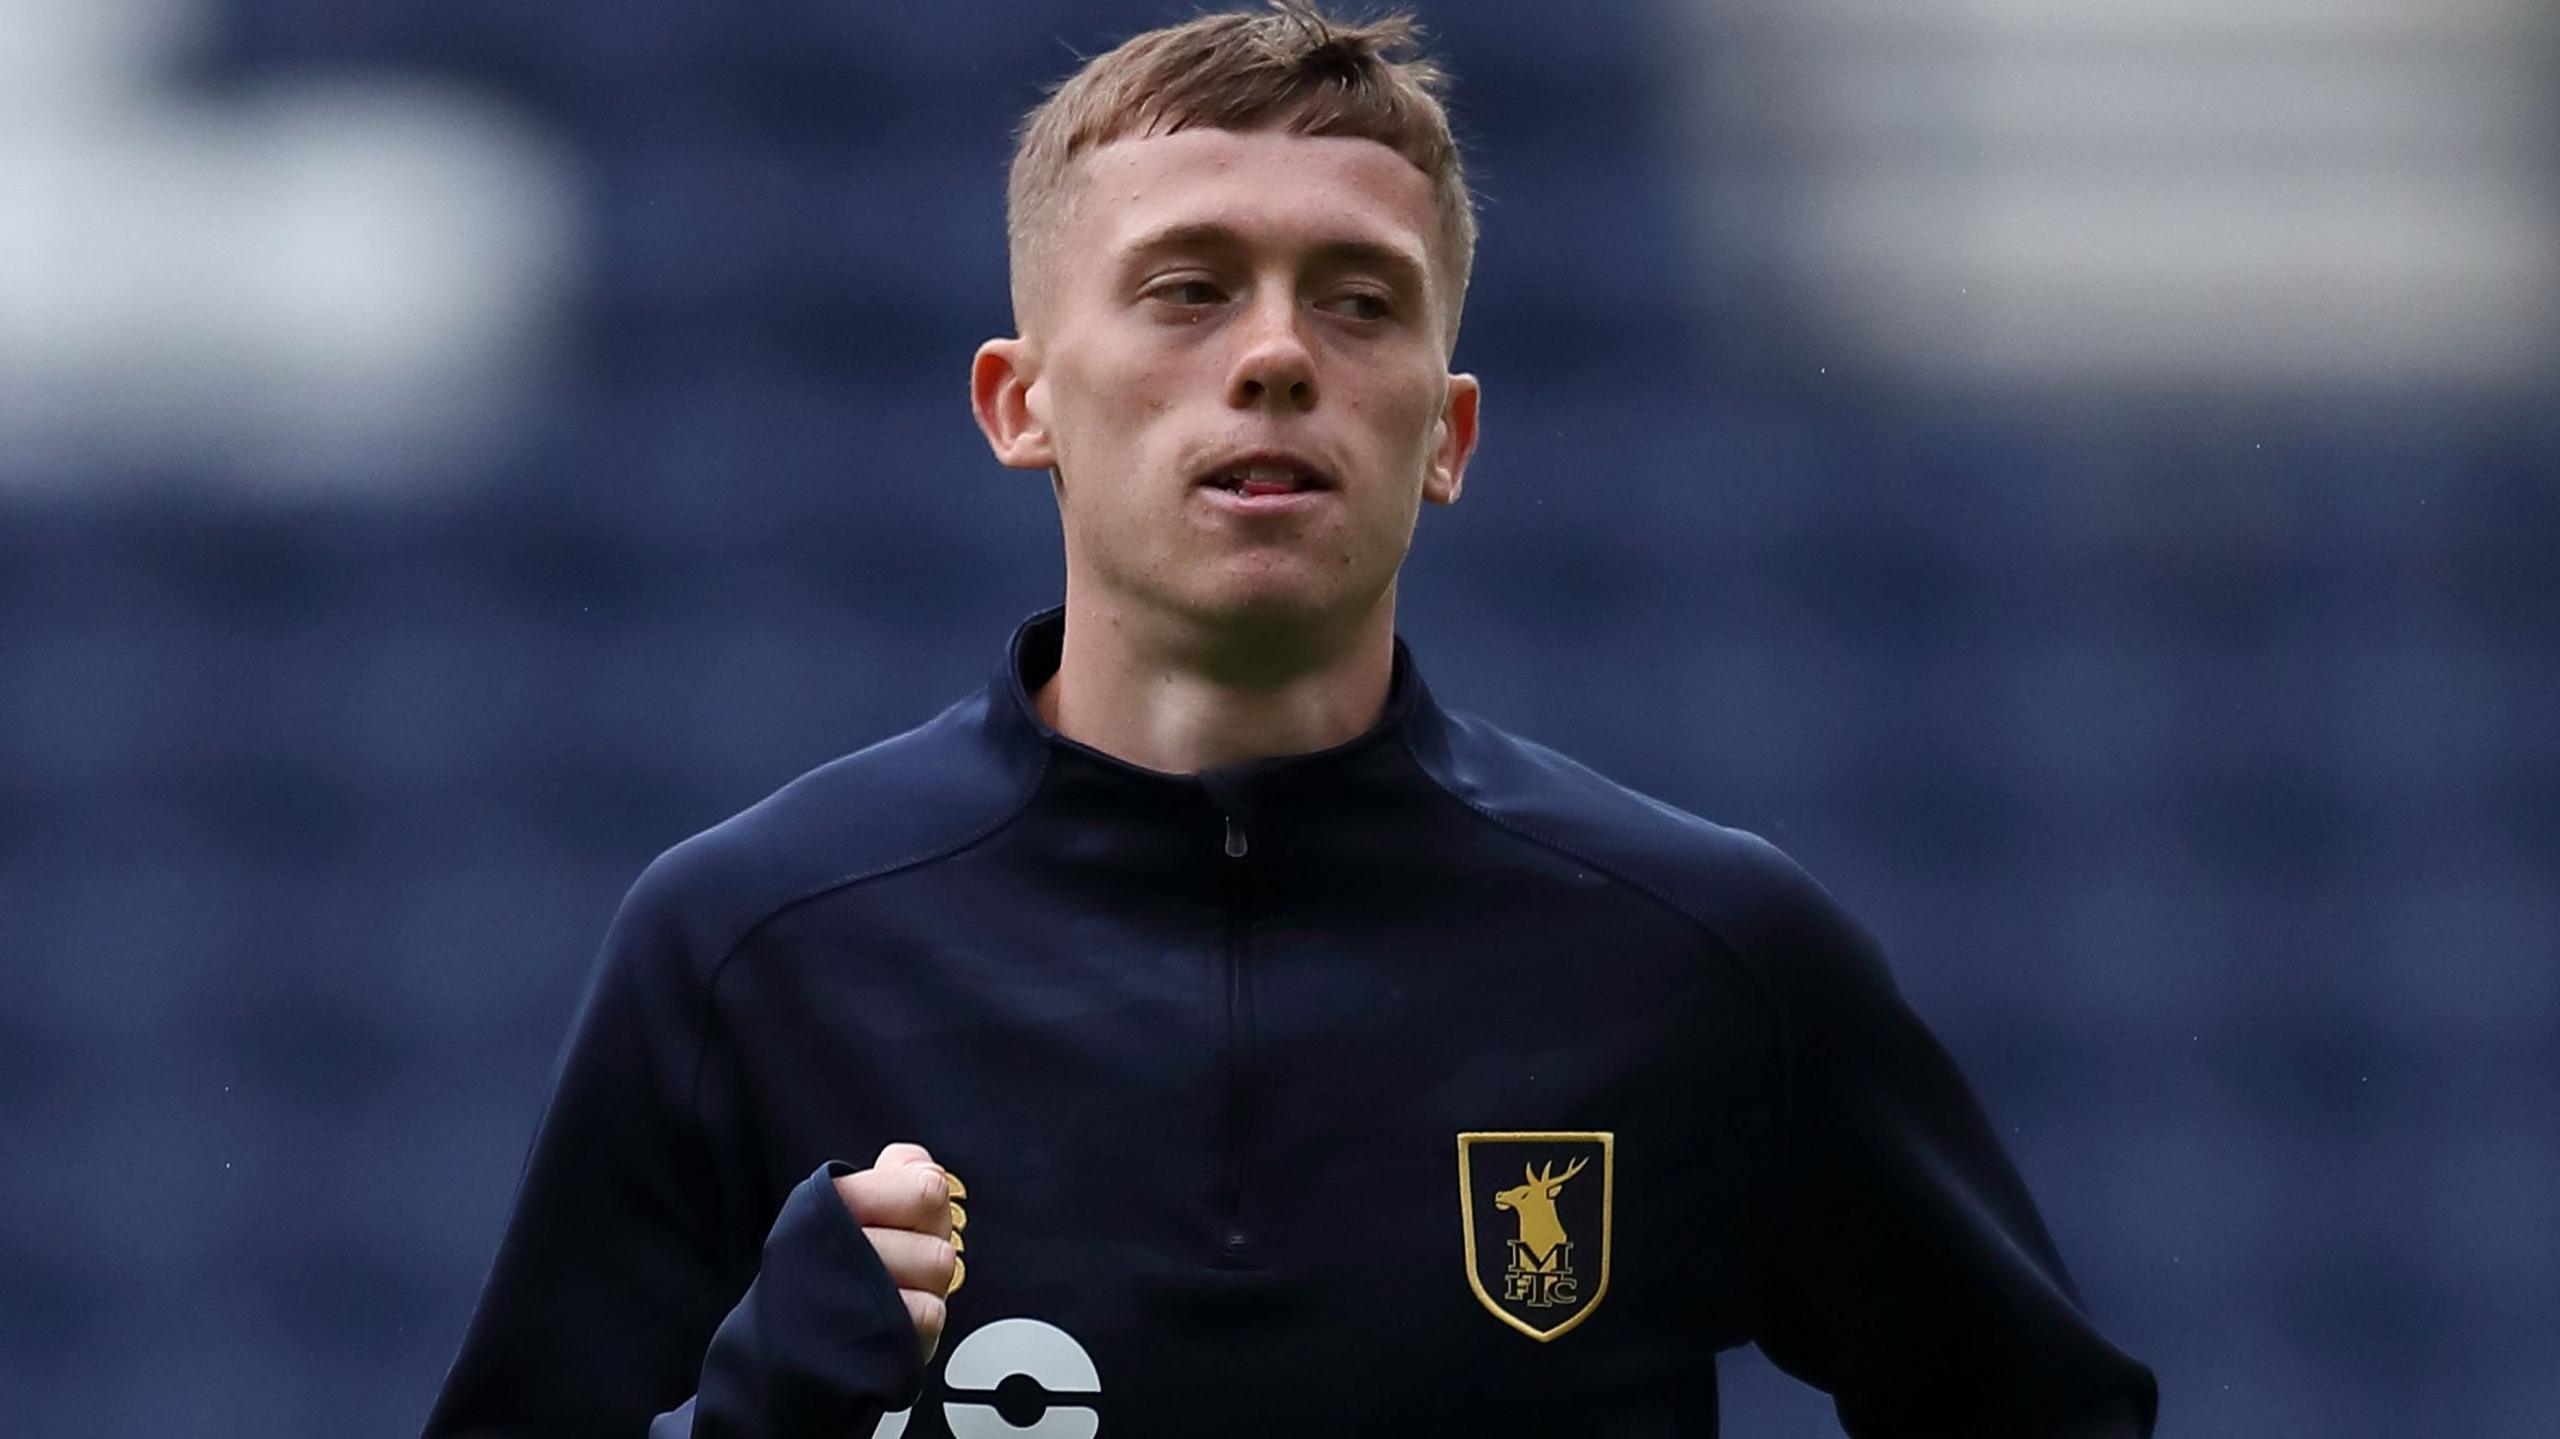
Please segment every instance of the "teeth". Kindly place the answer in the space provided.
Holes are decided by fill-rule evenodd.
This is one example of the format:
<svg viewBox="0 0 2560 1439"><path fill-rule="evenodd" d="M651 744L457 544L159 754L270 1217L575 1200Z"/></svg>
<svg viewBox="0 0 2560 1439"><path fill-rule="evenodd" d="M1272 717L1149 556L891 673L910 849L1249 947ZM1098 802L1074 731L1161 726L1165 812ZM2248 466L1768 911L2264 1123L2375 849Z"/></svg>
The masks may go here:
<svg viewBox="0 0 2560 1439"><path fill-rule="evenodd" d="M1286 463L1252 463L1233 467L1221 473L1218 482L1223 488L1239 491L1248 485L1296 489L1312 487L1315 482L1301 470Z"/></svg>

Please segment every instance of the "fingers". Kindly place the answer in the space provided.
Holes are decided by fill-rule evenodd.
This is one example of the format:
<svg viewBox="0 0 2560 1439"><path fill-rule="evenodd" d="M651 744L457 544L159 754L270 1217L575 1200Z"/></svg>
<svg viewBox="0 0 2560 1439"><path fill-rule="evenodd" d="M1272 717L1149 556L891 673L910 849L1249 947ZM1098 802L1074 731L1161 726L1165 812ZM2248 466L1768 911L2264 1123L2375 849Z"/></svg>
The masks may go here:
<svg viewBox="0 0 2560 1439"><path fill-rule="evenodd" d="M901 1229L866 1228L865 1232L895 1285L916 1329L927 1360L933 1356L947 1317L946 1295L957 1286L959 1257L947 1241Z"/></svg>
<svg viewBox="0 0 2560 1439"><path fill-rule="evenodd" d="M948 1293L958 1257L946 1240L904 1230L866 1227L865 1232L893 1281L901 1289L927 1292L938 1298Z"/></svg>
<svg viewBox="0 0 2560 1439"><path fill-rule="evenodd" d="M938 1341L947 1321L947 1306L945 1300L932 1294L902 1289L900 1294L917 1332L926 1362L930 1362L938 1347Z"/></svg>
<svg viewBox="0 0 2560 1439"><path fill-rule="evenodd" d="M938 1165L921 1145L895 1142L882 1149L872 1168L833 1179L837 1193L860 1225L899 1292L929 1361L935 1351L947 1317L947 1296L961 1287L966 1264L959 1252L966 1242L958 1231L966 1225L966 1213L956 1201L965 1195L965 1188Z"/></svg>
<svg viewBox="0 0 2560 1439"><path fill-rule="evenodd" d="M908 1231L945 1239L951 1234L950 1189L946 1176L936 1167L913 1165L901 1167L876 1168L838 1177L833 1184L861 1225Z"/></svg>

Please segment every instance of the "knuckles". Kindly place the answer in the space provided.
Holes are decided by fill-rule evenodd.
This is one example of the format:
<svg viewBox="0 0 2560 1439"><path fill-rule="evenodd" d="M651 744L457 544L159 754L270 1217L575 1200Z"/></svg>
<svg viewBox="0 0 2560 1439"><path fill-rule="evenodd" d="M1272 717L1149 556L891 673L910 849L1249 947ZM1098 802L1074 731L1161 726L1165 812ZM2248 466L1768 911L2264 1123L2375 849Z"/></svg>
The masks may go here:
<svg viewBox="0 0 2560 1439"><path fill-rule="evenodd" d="M966 1192L920 1145L894 1144L884 1148L872 1168L834 1178L836 1193L859 1224L901 1295L930 1357L946 1322L948 1293L957 1286L962 1266L957 1228L964 1221L957 1202Z"/></svg>
<svg viewBox="0 0 2560 1439"><path fill-rule="evenodd" d="M872 1169L838 1177L833 1182L841 1199L863 1225L907 1229L922 1233L946 1234L948 1225L949 1187L939 1169L923 1170L921 1180L914 1169Z"/></svg>
<svg viewBox="0 0 2560 1439"><path fill-rule="evenodd" d="M902 1289L927 1292L937 1296L946 1293L957 1270L958 1254L948 1240L903 1229L867 1227L865 1233L893 1281Z"/></svg>

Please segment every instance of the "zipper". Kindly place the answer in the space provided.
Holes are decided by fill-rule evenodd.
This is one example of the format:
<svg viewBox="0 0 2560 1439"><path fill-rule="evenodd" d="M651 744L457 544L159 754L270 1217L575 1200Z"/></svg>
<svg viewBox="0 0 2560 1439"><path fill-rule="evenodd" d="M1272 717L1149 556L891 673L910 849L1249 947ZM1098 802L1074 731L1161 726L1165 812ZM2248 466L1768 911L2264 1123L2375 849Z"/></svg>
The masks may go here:
<svg viewBox="0 0 2560 1439"><path fill-rule="evenodd" d="M1249 876L1244 865L1249 853L1249 837L1233 815L1226 815L1222 853L1229 862L1224 868L1227 1023L1225 1130L1221 1161L1218 1223L1220 1257L1230 1263L1247 1257L1252 1245L1243 1220L1243 1152L1249 1116L1248 1092L1251 1084L1252 1009L1246 962L1246 925Z"/></svg>

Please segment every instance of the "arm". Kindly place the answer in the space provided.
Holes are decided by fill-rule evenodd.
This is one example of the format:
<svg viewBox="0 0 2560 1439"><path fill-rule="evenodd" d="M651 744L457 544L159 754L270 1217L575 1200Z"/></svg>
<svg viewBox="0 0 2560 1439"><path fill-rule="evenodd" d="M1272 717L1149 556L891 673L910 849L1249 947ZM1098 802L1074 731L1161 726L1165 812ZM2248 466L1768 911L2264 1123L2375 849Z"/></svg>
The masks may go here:
<svg viewBox="0 0 2560 1439"><path fill-rule="evenodd" d="M941 1173L915 1146L893 1146L870 1171L831 1161L793 1190L766 1240L762 1270L711 1337L694 1397L650 1422L649 1439L786 1439L802 1435L857 1439L885 1412L912 1399L913 1375L938 1340L953 1266L948 1237L948 1189Z"/></svg>
<svg viewBox="0 0 2560 1439"><path fill-rule="evenodd" d="M856 1211L857 1175L832 1164L794 1189L777 1214L760 1210L744 1165L723 1161L722 1138L743 1125L705 1122L735 1092L709 1012L709 966L729 940L685 904L679 864L661 860L635 887L615 923L577 1017L519 1187L511 1220L460 1351L425 1429L428 1436L580 1437L861 1435L864 1419L911 1400L925 1363L916 1320ZM915 1251L889 1255L918 1287L934 1284L917 1271ZM921 1182L907 1177L908 1198L921 1200Z"/></svg>
<svg viewBox="0 0 2560 1439"><path fill-rule="evenodd" d="M1786 1032L1785 1089L1775 1176L1761 1254L1761 1347L1779 1367L1833 1394L1844 1429L1859 1439L1992 1435L2031 1439L2113 1439L2150 1434L2157 1405L2153 1376L2096 1332L2023 1185L1950 1057L1903 1002L1873 944L1808 880L1806 897L1770 966Z"/></svg>

